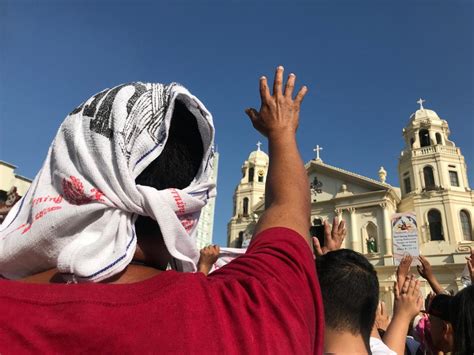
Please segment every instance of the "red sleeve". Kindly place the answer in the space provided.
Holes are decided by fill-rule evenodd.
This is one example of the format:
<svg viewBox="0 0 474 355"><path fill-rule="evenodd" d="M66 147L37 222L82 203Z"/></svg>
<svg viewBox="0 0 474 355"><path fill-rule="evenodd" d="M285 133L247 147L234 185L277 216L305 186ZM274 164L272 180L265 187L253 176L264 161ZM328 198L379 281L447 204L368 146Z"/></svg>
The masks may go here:
<svg viewBox="0 0 474 355"><path fill-rule="evenodd" d="M302 236L290 229L281 227L276 227L265 230L254 237L246 253L225 266L209 275L208 279L222 279L238 281L242 286L257 282L264 289L271 293L270 288L276 290L269 302L276 307L285 307L306 316L305 324L314 339L314 347L315 353L322 353L324 324L324 318L321 294L317 277L314 257L308 245Z"/></svg>

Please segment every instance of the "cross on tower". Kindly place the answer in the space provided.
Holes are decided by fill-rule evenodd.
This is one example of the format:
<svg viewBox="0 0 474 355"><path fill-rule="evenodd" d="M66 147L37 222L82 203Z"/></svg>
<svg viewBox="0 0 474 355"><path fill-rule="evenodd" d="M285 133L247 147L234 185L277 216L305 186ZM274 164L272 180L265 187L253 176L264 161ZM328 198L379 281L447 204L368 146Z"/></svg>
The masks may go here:
<svg viewBox="0 0 474 355"><path fill-rule="evenodd" d="M420 110L424 110L423 104L426 100L421 99L423 98L418 98L420 99L416 102L420 105Z"/></svg>
<svg viewBox="0 0 474 355"><path fill-rule="evenodd" d="M318 145L317 144L316 148L313 149L314 152L316 152L316 160L321 160L320 157L320 151L323 150L323 147L321 147Z"/></svg>
<svg viewBox="0 0 474 355"><path fill-rule="evenodd" d="M257 145L258 151L262 150L260 148L262 144L259 140L256 145Z"/></svg>

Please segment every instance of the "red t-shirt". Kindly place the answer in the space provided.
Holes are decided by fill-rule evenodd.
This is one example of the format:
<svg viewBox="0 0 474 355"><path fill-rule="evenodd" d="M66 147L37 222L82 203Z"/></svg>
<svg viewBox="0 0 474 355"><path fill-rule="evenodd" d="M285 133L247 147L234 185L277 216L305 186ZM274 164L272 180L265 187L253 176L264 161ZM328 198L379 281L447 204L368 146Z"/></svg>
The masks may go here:
<svg viewBox="0 0 474 355"><path fill-rule="evenodd" d="M323 347L323 330L324 320L321 296L312 253L302 237L292 230L278 227L265 230L254 239L246 254L206 277L201 273L181 273L169 271L138 283L114 285L100 284L30 284L0 279L0 351L1 355L25 353L145 353L266 354L321 354Z"/></svg>

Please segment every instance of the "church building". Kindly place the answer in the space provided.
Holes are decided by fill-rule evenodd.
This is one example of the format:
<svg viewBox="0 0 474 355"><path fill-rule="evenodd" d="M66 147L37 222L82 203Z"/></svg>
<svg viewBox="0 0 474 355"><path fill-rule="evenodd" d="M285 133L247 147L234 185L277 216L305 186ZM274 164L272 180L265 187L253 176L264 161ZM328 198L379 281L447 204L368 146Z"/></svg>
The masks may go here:
<svg viewBox="0 0 474 355"><path fill-rule="evenodd" d="M419 99L420 108L411 116L408 125L402 130L405 144L399 159L398 171L401 188L386 183L386 172L382 166L378 172L379 181L324 163L320 156L321 147L315 147L316 157L305 165L310 183L311 201L311 222L314 226L326 219L331 223L334 215L346 221L347 234L343 247L352 249L365 255L376 268L380 284L380 296L389 306L393 304L393 283L395 279L395 268L392 250L392 233L391 218L394 213L412 212L416 214L420 253L428 258L439 281L447 289L457 290L462 286L460 277L465 265L465 257L473 245L473 233L472 220L474 212L474 195L469 186L465 161L460 149L449 138L450 133L447 121L442 119L433 111L423 107L423 100ZM268 165L268 156L258 147L257 151L252 152L242 167L243 176L235 191L234 198L234 213L228 225L228 247L245 247L248 243L259 215L264 211L264 186ZM427 282L424 286L424 292L430 291Z"/></svg>

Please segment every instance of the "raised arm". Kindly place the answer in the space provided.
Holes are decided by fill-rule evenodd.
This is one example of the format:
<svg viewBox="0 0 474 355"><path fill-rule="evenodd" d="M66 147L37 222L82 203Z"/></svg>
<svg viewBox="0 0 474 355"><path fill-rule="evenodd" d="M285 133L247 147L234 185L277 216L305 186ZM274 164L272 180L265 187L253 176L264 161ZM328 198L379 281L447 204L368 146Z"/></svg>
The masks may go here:
<svg viewBox="0 0 474 355"><path fill-rule="evenodd" d="M309 245L311 245L309 234L310 201L309 184L305 168L298 150L295 136L299 121L300 105L307 91L305 85L300 89L295 98L292 97L296 78L295 74L290 74L283 91L283 67L279 66L276 71L273 89L273 95L270 94L266 77L261 77L260 82L260 89L261 103L260 112L252 108L245 110L251 120L254 127L268 139L269 147L269 169L266 183L265 200L266 209L260 218L255 229L254 236L266 229L277 226L290 228L303 236Z"/></svg>
<svg viewBox="0 0 474 355"><path fill-rule="evenodd" d="M429 262L425 257L420 255L418 258L420 262L421 265L417 266L418 273L419 271L420 276L427 280L431 287L433 291L437 294L441 294L445 292L444 288L441 285L438 281L434 274L432 270L431 264Z"/></svg>

